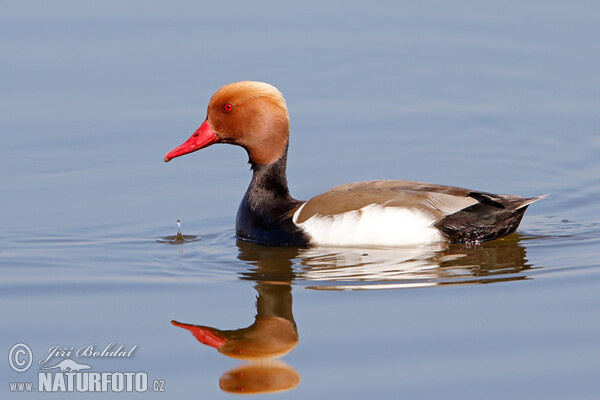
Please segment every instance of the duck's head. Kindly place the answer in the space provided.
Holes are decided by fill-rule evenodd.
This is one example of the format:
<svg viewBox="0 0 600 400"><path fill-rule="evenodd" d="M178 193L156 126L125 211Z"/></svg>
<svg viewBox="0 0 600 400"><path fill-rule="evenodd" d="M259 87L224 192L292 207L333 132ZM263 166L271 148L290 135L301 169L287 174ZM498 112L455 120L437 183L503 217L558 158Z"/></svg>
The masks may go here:
<svg viewBox="0 0 600 400"><path fill-rule="evenodd" d="M225 85L213 95L208 106L206 120L186 142L166 154L164 161L167 162L176 157L199 150L217 142L234 144L246 148L251 164L269 164L279 159L286 151L289 135L289 119L286 105L282 94L274 87L266 83L251 81L243 81Z"/></svg>

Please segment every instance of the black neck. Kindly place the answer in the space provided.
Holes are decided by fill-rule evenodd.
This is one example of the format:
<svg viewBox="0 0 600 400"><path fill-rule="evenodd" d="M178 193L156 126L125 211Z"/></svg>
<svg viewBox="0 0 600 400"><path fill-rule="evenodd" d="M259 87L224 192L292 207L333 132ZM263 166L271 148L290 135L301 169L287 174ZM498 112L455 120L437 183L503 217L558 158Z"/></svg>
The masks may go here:
<svg viewBox="0 0 600 400"><path fill-rule="evenodd" d="M236 223L236 230L239 237L243 239L263 243L293 245L305 245L307 240L300 230L291 221L292 211L303 203L290 197L286 176L287 146L278 160L270 164L252 164L253 177L239 208Z"/></svg>
<svg viewBox="0 0 600 400"><path fill-rule="evenodd" d="M255 210L261 207L275 207L280 208L289 205L289 209L293 208L298 202L290 196L286 176L287 150L287 145L281 157L273 163L264 165L260 164L252 164L251 168L253 172L252 180L246 194L251 208Z"/></svg>

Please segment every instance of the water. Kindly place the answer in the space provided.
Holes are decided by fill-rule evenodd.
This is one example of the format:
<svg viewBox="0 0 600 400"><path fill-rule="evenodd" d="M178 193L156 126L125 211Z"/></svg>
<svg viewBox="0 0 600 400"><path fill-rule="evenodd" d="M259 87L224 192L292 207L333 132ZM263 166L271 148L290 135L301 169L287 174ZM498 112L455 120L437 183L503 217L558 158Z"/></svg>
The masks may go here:
<svg viewBox="0 0 600 400"><path fill-rule="evenodd" d="M595 399L600 365L599 316L600 172L600 56L596 42L600 8L594 2L424 3L305 3L295 6L270 3L203 5L192 2L106 2L91 4L64 2L7 2L0 18L3 88L0 97L1 113L0 306L3 325L0 347L5 355L17 343L27 344L34 354L32 368L20 374L2 362L3 397L42 398L48 394L10 392L9 382L38 382L38 372L70 356L57 356L40 366L53 345L74 352L82 348L134 350L130 357L69 357L98 371L144 371L161 397L230 398L229 392L277 391L282 398L499 398ZM201 125L209 98L222 84L244 79L268 81L285 94L293 126L287 174L293 196L305 200L338 184L369 179L410 179L527 196L549 193L550 197L531 206L517 234L478 246L444 246L402 249L272 248L240 242L234 236L234 214L251 177L242 149L218 145L164 165L162 157ZM212 327L241 340L231 354L221 354L171 322ZM240 360L266 336L280 358L266 362ZM153 396L109 391L101 397Z"/></svg>

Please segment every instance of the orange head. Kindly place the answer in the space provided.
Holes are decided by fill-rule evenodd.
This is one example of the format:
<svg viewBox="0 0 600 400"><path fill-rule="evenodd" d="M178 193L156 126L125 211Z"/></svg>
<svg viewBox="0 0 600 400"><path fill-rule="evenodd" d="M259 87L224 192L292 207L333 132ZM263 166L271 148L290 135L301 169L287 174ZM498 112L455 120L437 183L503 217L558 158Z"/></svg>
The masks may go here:
<svg viewBox="0 0 600 400"><path fill-rule="evenodd" d="M289 118L285 101L281 93L274 87L266 83L251 81L243 81L225 85L213 95L209 103L206 120L187 141L167 154L164 159L166 163L176 157L199 150L217 142L228 143L238 145L246 149L251 163L256 164L269 164L279 159L285 152L289 136Z"/></svg>

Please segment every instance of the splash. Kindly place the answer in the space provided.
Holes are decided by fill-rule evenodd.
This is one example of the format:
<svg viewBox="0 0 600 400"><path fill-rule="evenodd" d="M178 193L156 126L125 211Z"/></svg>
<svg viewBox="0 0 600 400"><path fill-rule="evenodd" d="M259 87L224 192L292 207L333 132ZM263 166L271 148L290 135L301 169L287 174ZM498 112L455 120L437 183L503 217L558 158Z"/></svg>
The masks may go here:
<svg viewBox="0 0 600 400"><path fill-rule="evenodd" d="M156 240L160 243L175 244L182 244L196 241L204 239L204 237L195 235L184 235L182 232L182 227L181 220L177 220L177 231L176 235L168 236L161 237Z"/></svg>

